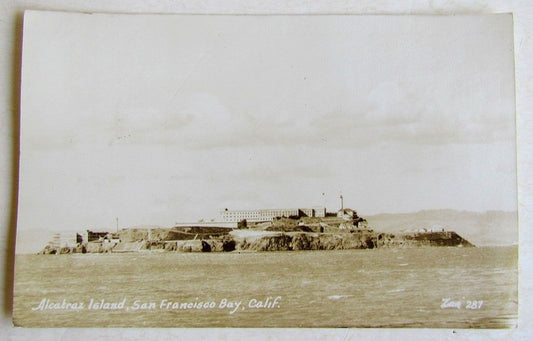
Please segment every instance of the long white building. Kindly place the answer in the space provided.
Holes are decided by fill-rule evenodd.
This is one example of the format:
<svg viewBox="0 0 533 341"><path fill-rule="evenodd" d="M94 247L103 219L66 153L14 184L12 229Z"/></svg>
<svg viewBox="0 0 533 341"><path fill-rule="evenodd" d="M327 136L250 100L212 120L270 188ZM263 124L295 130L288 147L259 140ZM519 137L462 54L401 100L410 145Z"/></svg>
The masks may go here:
<svg viewBox="0 0 533 341"><path fill-rule="evenodd" d="M325 217L326 211L325 207L318 207L314 208L305 208L283 209L262 209L240 210L230 210L226 209L220 213L222 221L227 222L238 222L244 219L251 222L271 221L277 217Z"/></svg>

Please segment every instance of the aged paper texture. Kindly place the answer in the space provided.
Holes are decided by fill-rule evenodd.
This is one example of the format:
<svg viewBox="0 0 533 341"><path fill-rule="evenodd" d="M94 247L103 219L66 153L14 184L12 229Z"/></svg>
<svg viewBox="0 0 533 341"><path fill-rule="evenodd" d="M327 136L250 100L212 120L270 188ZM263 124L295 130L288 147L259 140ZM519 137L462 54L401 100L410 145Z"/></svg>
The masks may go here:
<svg viewBox="0 0 533 341"><path fill-rule="evenodd" d="M291 15L113 15L29 11L25 13L22 70L20 178L14 297L14 324L27 327L285 327L515 328L518 316L518 239L513 24L512 15L417 16Z"/></svg>

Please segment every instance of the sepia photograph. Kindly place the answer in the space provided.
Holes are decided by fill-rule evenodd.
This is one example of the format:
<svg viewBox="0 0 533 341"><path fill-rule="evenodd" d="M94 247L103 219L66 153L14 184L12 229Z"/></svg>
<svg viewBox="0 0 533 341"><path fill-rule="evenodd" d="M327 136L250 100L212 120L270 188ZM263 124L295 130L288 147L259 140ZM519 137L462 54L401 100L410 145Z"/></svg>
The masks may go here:
<svg viewBox="0 0 533 341"><path fill-rule="evenodd" d="M23 29L20 116L20 165L13 314L16 327L267 327L448 328L506 329L518 327L518 217L513 14L455 15L143 15L25 11Z"/></svg>

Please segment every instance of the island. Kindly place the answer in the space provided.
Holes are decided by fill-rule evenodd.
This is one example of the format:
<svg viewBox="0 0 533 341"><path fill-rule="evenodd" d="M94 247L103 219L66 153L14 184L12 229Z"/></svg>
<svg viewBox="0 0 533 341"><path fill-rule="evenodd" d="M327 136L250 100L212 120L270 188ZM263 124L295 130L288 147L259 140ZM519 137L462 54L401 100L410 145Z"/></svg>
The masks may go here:
<svg viewBox="0 0 533 341"><path fill-rule="evenodd" d="M285 209L233 210L226 209L220 213L221 221L216 221L177 224L170 228L151 227L123 228L114 232L87 229L76 234L56 233L51 241L41 250L40 254L108 253L159 251L164 252L232 252L263 251L332 250L420 247L474 247L474 245L453 231L431 227L397 233L389 233L376 231L369 226L367 220L359 216L355 210L347 208L342 207L336 212L326 212L325 207Z"/></svg>

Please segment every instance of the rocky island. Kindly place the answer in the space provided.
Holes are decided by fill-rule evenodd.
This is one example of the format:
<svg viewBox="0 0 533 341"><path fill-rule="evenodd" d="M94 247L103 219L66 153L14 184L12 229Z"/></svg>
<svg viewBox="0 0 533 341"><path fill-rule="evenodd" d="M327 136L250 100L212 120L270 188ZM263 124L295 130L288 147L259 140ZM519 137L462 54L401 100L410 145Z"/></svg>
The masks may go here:
<svg viewBox="0 0 533 341"><path fill-rule="evenodd" d="M341 208L336 214L326 213L325 210L303 209L287 210L288 215L274 216L280 210L271 210L267 212L247 211L243 213L233 213L227 210L223 211L224 223L199 223L183 224L169 228L126 228L113 232L87 230L74 236L55 235L53 240L39 253L45 254L94 253L110 253L151 251L172 252L207 252L331 250L445 246L452 247L471 247L475 246L453 231L447 231L443 228L389 233L375 231L354 210ZM228 219L239 219L232 227L228 227ZM251 217L250 221L241 217ZM266 217L267 213L272 216Z"/></svg>

